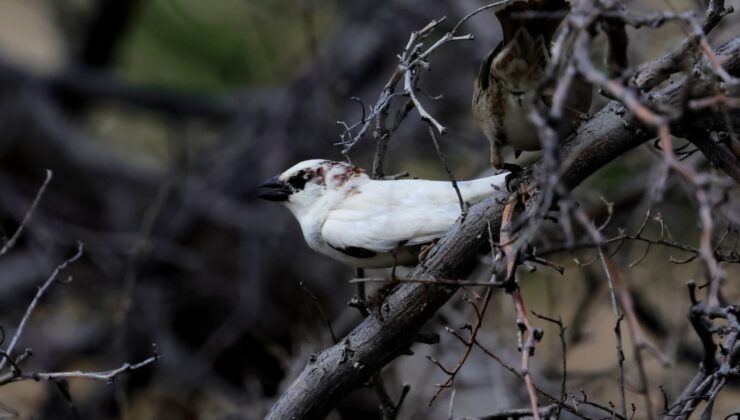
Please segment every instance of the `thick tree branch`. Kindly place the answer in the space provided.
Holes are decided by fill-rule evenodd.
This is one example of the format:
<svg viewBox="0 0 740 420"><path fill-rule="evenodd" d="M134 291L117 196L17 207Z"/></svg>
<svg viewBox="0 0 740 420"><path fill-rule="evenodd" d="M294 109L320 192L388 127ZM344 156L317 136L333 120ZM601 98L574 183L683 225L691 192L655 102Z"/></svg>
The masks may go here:
<svg viewBox="0 0 740 420"><path fill-rule="evenodd" d="M714 141L706 130L692 130L687 133L687 139L693 143L711 163L714 166L722 170L740 185L740 160L736 159L731 152L726 146ZM740 109L738 110L733 110L733 114L740 120Z"/></svg>
<svg viewBox="0 0 740 420"><path fill-rule="evenodd" d="M400 286L386 298L379 310L383 316L372 313L346 337L337 344L323 351L313 358L267 414L267 419L302 418L319 418L325 416L337 402L352 389L365 381L413 344L413 338L420 329L457 290L454 286L406 283ZM558 148L558 161L567 163L560 179L566 188L572 189L604 165L654 137L654 131L636 128L640 126L619 102L613 101L579 128L576 134ZM470 208L466 218L453 227L414 271L413 277L458 279L467 277L476 265L478 253L489 247L488 229L499 231L506 194L502 192ZM716 51L729 74L737 74L740 69L740 37L729 42ZM683 84L677 83L652 93L655 103L674 105L683 103ZM522 171L518 178L524 185L541 178L546 167L543 161Z"/></svg>

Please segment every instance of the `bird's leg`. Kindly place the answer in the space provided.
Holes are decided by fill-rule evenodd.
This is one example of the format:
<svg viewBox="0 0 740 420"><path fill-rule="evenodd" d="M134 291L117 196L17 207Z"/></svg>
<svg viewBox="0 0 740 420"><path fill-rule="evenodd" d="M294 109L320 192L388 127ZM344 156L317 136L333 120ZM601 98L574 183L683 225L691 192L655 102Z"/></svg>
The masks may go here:
<svg viewBox="0 0 740 420"><path fill-rule="evenodd" d="M508 192L513 192L510 185L512 180L516 178L523 170L523 168L517 165L508 163L502 163L502 168L510 172L505 176L505 185Z"/></svg>
<svg viewBox="0 0 740 420"><path fill-rule="evenodd" d="M501 145L491 141L490 157L490 161L493 168L498 171L508 171L509 173L505 179L505 184L507 188L507 191L511 192L510 183L515 176L523 171L522 167L518 165L510 163L504 163L501 152ZM520 153L522 152L517 150L516 152Z"/></svg>
<svg viewBox="0 0 740 420"><path fill-rule="evenodd" d="M397 253L403 244L403 242L391 251L393 262L390 275L390 282L386 284L377 291L376 296L377 305L373 304L374 311L380 322L384 322L383 309L383 305L386 298L395 288L400 283L396 275L396 270L398 263L398 257Z"/></svg>
<svg viewBox="0 0 740 420"><path fill-rule="evenodd" d="M419 262L424 262L429 253L439 240L438 239L433 239L430 243L421 246L420 253L418 254L418 258Z"/></svg>
<svg viewBox="0 0 740 420"><path fill-rule="evenodd" d="M490 144L491 145L490 152L490 162L492 167L496 170L502 170L504 165L501 154L501 150L495 141L491 141Z"/></svg>
<svg viewBox="0 0 740 420"><path fill-rule="evenodd" d="M360 282L356 284L356 292L354 297L350 300L349 305L351 307L357 308L360 313L365 317L367 317L369 313L367 307L368 309L368 304L366 292L365 287L365 283ZM365 274L364 269L357 267L356 270L356 278L364 278Z"/></svg>

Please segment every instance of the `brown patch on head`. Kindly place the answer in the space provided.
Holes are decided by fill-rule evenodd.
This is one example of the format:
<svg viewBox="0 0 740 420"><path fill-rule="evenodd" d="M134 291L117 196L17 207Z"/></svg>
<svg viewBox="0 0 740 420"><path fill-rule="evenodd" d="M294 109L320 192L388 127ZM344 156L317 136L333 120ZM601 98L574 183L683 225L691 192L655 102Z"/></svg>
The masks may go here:
<svg viewBox="0 0 740 420"><path fill-rule="evenodd" d="M305 172L304 177L308 180L316 184L324 186L326 181L325 180L325 169L321 166L316 169L306 169Z"/></svg>
<svg viewBox="0 0 740 420"><path fill-rule="evenodd" d="M354 177L360 176L365 173L363 170L355 166L340 162L332 162L332 167L330 171L332 172L331 179L333 183L336 187L340 187L347 183L350 179Z"/></svg>

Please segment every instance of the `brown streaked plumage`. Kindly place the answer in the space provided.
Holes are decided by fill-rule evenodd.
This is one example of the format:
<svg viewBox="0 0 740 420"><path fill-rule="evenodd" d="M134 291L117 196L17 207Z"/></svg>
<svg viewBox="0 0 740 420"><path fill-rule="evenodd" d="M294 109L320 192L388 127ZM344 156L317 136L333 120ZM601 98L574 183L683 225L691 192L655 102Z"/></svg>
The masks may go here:
<svg viewBox="0 0 740 420"><path fill-rule="evenodd" d="M541 149L537 129L529 120L530 111L536 101L551 104L552 94L547 94L541 97L535 97L535 91L550 60L549 47L554 33L569 9L568 3L563 0L523 0L515 2L495 13L502 26L503 39L482 62L474 87L472 109L479 126L491 144L491 165L499 170L506 166L501 157L501 146L508 145L514 147L517 155L522 151L535 151ZM566 113L560 134L566 134L575 128L591 106L592 87L582 79L574 83L565 104Z"/></svg>

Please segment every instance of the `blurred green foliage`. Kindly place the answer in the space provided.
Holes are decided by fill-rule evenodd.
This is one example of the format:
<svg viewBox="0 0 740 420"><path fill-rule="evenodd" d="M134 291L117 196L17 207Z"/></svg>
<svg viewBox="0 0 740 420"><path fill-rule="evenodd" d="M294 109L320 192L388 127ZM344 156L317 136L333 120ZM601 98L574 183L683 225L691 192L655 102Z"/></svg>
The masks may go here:
<svg viewBox="0 0 740 420"><path fill-rule="evenodd" d="M120 65L124 76L132 81L175 89L202 92L219 92L238 87L272 84L286 80L306 66L317 52L315 46L330 33L336 10L333 0L214 0L205 2L198 0L151 0L143 4L123 46Z"/></svg>

